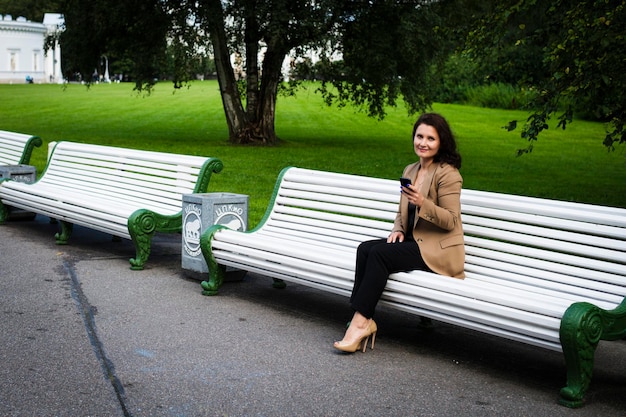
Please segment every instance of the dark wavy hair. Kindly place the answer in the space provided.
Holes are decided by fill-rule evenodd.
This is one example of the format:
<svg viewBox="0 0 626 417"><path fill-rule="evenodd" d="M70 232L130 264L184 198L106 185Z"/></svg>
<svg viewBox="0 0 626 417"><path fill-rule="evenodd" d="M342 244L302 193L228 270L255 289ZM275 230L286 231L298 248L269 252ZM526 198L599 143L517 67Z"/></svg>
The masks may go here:
<svg viewBox="0 0 626 417"><path fill-rule="evenodd" d="M457 150L456 142L450 126L443 116L435 113L423 113L414 124L412 140L415 136L416 130L422 123L435 128L438 133L440 141L440 148L434 160L436 162L444 162L456 167L459 170L461 166L461 156Z"/></svg>

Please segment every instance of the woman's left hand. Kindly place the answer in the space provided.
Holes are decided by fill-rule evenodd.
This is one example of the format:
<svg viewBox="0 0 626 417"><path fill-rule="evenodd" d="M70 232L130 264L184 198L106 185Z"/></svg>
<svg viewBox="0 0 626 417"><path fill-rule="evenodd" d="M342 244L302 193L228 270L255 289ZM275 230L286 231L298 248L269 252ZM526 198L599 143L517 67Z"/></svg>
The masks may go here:
<svg viewBox="0 0 626 417"><path fill-rule="evenodd" d="M420 208L423 203L424 197L415 186L411 184L407 187L402 187L402 193L405 195L409 202Z"/></svg>

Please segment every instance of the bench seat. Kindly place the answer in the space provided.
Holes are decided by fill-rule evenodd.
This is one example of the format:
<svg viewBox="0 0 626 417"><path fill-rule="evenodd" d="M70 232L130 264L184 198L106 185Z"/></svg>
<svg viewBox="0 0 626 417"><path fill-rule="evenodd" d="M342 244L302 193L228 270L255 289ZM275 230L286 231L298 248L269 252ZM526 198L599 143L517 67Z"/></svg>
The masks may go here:
<svg viewBox="0 0 626 417"><path fill-rule="evenodd" d="M221 172L223 165L219 159L68 142L59 142L53 148L46 168L40 179L35 184L26 184L10 181L0 182L0 220L4 220L1 213L8 213L6 206L13 206L60 220L62 230L56 237L59 244L67 244L74 223L133 241L137 252L136 257L130 260L132 269L142 269L149 255L151 239L155 232L175 233L182 231L182 194L206 192L211 174Z"/></svg>
<svg viewBox="0 0 626 417"><path fill-rule="evenodd" d="M42 139L36 136L8 131L0 130L0 165L29 165L33 149L42 145Z"/></svg>
<svg viewBox="0 0 626 417"><path fill-rule="evenodd" d="M555 351L563 351L568 369L567 386L561 390L560 403L572 407L580 406L590 381L594 352L599 340L615 340L626 336L626 209L615 208L463 189L461 199L466 251L466 279L460 280L422 271L413 271L391 274L380 303L417 315ZM201 237L201 247L209 268L209 280L202 283L204 295L215 295L222 284L226 265L272 277L279 288L289 281L349 297L353 285L356 248L362 241L389 236L399 201L399 183L396 181L288 167L280 174L267 213L257 227L247 232L238 232L216 225L206 230Z"/></svg>

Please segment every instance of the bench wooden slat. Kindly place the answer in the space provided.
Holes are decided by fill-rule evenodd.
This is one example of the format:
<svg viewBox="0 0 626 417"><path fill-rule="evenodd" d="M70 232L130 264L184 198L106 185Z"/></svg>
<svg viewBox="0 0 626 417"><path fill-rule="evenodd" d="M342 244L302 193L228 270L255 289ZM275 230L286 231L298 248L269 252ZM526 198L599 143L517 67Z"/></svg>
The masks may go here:
<svg viewBox="0 0 626 417"><path fill-rule="evenodd" d="M624 258L623 253L619 250L623 242L617 242L613 245L617 250L608 249L589 245L582 237L579 241L585 242L585 244L572 243L568 240L558 240L558 232L553 233L555 238L547 238L530 233L532 229L526 229L526 233L521 233L514 230L525 230L521 227L511 227L510 230L505 230L472 224L464 225L465 234L476 235L486 238L503 241L513 241L518 245L526 245L541 249L550 250L556 258L561 255L565 256L569 254L585 254L586 257L602 260L619 262ZM606 239L603 243L608 246Z"/></svg>
<svg viewBox="0 0 626 417"><path fill-rule="evenodd" d="M65 205L52 203L48 200L42 200L35 198L24 202L24 200L17 200L10 203L15 207L21 208L28 211L32 211L58 220L69 221L74 224L78 224L99 231L128 239L131 238L127 227L124 222L128 218L113 215L106 213L95 213L92 211L77 207L70 211L64 210L63 214L59 214L59 209L65 209Z"/></svg>
<svg viewBox="0 0 626 417"><path fill-rule="evenodd" d="M144 150L117 147L73 142L58 142L63 144L61 148L54 150L53 155L58 152L58 155L66 154L91 159L99 159L105 157L115 160L125 159L143 161L168 165L184 165L201 166L206 161L206 157Z"/></svg>
<svg viewBox="0 0 626 417"><path fill-rule="evenodd" d="M564 266L570 265L582 268L586 268L591 271L597 271L620 275L625 275L626 271L626 265L617 264L600 260L565 254L520 245L516 245L504 242L477 238L465 235L465 240L469 245L491 250L500 255L500 252L517 254L527 258L526 262L550 261L543 263L547 269L557 272L564 270Z"/></svg>
<svg viewBox="0 0 626 417"><path fill-rule="evenodd" d="M176 192L178 190L184 193L193 191L193 189L189 190L184 188L178 189L171 189L167 187L158 188L158 183L145 183L145 186L142 186L140 181L135 181L131 183L124 181L118 181L118 186L119 192L126 192L128 195L163 196L166 200L177 199L180 194ZM90 189L95 192L100 191L110 190L115 187L113 180L106 182L100 180L94 181L90 178L86 178L82 181L75 177L70 177L56 176L53 178L46 178L42 183L65 188L72 187L79 187L85 189Z"/></svg>
<svg viewBox="0 0 626 417"><path fill-rule="evenodd" d="M38 201L43 204L49 204L61 209L68 205L81 207L91 209L95 211L104 210L127 217L140 208L147 208L165 214L171 215L179 212L181 205L171 204L160 204L153 200L143 200L135 196L121 194L109 194L101 192L95 192L87 188L73 188L81 193L72 192L68 192L67 187L51 186L44 182L37 190L37 194L30 194L31 187L15 185L4 191L4 196L7 201L17 202L24 200L24 196L29 195L28 200Z"/></svg>
<svg viewBox="0 0 626 417"><path fill-rule="evenodd" d="M69 165L65 165L61 163L54 164L55 175L73 178L78 174L89 172L91 178L96 179L108 180L115 179L131 183L135 183L144 182L148 184L154 183L176 187L182 186L193 189L198 173L170 173L164 170L156 171L159 175L152 175L148 172L139 172L126 169L113 169L97 166L82 167L75 164ZM172 175L164 176L165 172Z"/></svg>
<svg viewBox="0 0 626 417"><path fill-rule="evenodd" d="M0 130L0 165L16 165L29 164L31 155L35 147L39 147L43 144L41 138L32 135L8 131Z"/></svg>
<svg viewBox="0 0 626 417"><path fill-rule="evenodd" d="M297 245L302 244L303 246L324 247L337 250L341 252L343 256L348 256L352 257L356 252L356 248L360 242L353 239L336 238L331 236L326 236L316 235L310 232L294 231L290 231L290 233L286 233L282 230L275 230L270 228L254 235L260 238L277 239L282 239L289 244L293 244Z"/></svg>
<svg viewBox="0 0 626 417"><path fill-rule="evenodd" d="M50 195L49 190L36 194L30 195L25 199L20 186L3 191L3 200L9 201L13 204L31 205L33 203L32 207L35 208L34 204L39 204L40 207L46 207L55 208L60 211L65 210L71 212L77 210L82 210L85 212L94 212L94 216L98 216L98 213L103 213L104 216L110 216L117 219L122 218L126 218L136 210L133 206L118 204L107 201L106 206L103 202L107 200L98 200L97 196L88 197L88 204L83 204L84 200L76 199L75 195L70 198L59 198L54 193ZM63 213L59 212L60 218ZM78 202L74 204L74 199Z"/></svg>
<svg viewBox="0 0 626 417"><path fill-rule="evenodd" d="M542 318L529 316L526 320L522 321L507 319L505 315L493 314L489 308L471 308L455 303L460 300L449 299L450 303L434 298L437 294L433 292L422 297L415 297L403 292L395 290L407 285L396 281L390 281L388 291L383 293L383 303L405 311L439 320L445 322L503 337L524 342L533 345L547 348L560 352L561 347L558 341L558 331L553 329L558 325L559 319L543 320L541 324L535 320Z"/></svg>
<svg viewBox="0 0 626 417"><path fill-rule="evenodd" d="M330 206L341 205L342 209L341 213L353 213L357 215L361 214L362 210L367 209L372 209L383 212L388 212L394 214L394 219L397 211L397 202L382 201L378 199L371 199L366 196L362 197L351 197L332 193L328 194L319 189L315 191L311 191L288 189L283 189L279 197L285 201L290 201L293 203L286 203L286 205L291 205L298 206L299 202L306 201L304 204L310 202L321 203L325 202L330 203ZM350 208L354 208L355 212L345 211Z"/></svg>
<svg viewBox="0 0 626 417"><path fill-rule="evenodd" d="M390 180L347 174L299 168L293 168L281 173L283 184L288 187L290 182L299 182L309 184L327 185L349 189L366 191L367 192L374 192L386 195L396 195L399 202L399 196L389 188ZM397 180L395 184L399 187Z"/></svg>
<svg viewBox="0 0 626 417"><path fill-rule="evenodd" d="M587 269L583 266L560 264L554 262L531 258L515 253L498 252L471 245L466 245L466 262L467 266L478 265L491 266L523 276L519 280L525 280L527 275L531 275L543 281L554 280L576 287L581 286L598 288L598 284L605 284L621 293L624 291L623 275L600 271Z"/></svg>
<svg viewBox="0 0 626 417"><path fill-rule="evenodd" d="M552 217L540 216L533 214L514 212L471 205L472 204L463 204L463 218L464 222L470 222L474 219L480 219L485 222L489 222L495 220L503 220L510 222L527 224L547 228L551 230L563 231L564 230L584 234L593 239L597 236L615 239L624 239L624 235L623 228L594 223L590 223L572 220L560 219Z"/></svg>
<svg viewBox="0 0 626 417"><path fill-rule="evenodd" d="M23 146L14 146L14 144L3 141L0 138L0 147L2 148L2 152L0 154L0 164L5 165L17 165L16 161L19 161L23 152Z"/></svg>
<svg viewBox="0 0 626 417"><path fill-rule="evenodd" d="M270 238L282 239L286 242L314 242L318 245L331 247L338 246L352 246L356 248L360 242L356 240L347 240L340 238L329 236L322 236L318 234L292 231L288 234L284 234L284 230L269 227L264 228L263 232L258 234L258 236L266 236Z"/></svg>
<svg viewBox="0 0 626 417"><path fill-rule="evenodd" d="M471 276L460 282L455 282L453 278L443 277L420 271L406 273L397 273L390 276L391 280L411 284L407 289L408 293L419 297L423 295L422 291L426 288L439 292L460 297L465 297L471 300L458 304L462 306L469 302L478 301L539 315L560 318L563 312L571 303L572 297L568 297L553 291L549 292L537 291L526 287L518 288L510 286L507 281L495 282L488 282ZM615 307L617 303L606 303L607 306ZM518 318L517 314L513 316Z"/></svg>
<svg viewBox="0 0 626 417"><path fill-rule="evenodd" d="M536 215L540 212L541 216L578 221L593 224L601 224L615 226L622 228L626 227L626 220L623 215L622 209L601 206L587 205L576 206L581 203L558 202L554 200L550 200L516 196L504 195L496 193L482 192L478 192L474 190L463 190L461 197L462 205L476 205L480 207L484 207L495 208L513 212Z"/></svg>
<svg viewBox="0 0 626 417"><path fill-rule="evenodd" d="M520 233L529 235L535 237L542 237L565 242L580 243L590 246L620 251L626 251L626 241L623 236L623 231L615 227L606 227L603 232L604 236L598 236L598 226L592 224L587 231L565 231L553 223L549 226L537 226L528 222L518 222L512 219L507 219L507 221L464 214L463 219L464 226L467 225L482 226L487 228ZM613 236L603 237L612 232Z"/></svg>
<svg viewBox="0 0 626 417"><path fill-rule="evenodd" d="M87 206L91 206L96 203L87 200L83 197L89 196L93 199L97 199L113 203L117 202L125 206L132 206L136 209L141 207L153 209L167 213L175 213L180 211L182 199L180 195L162 192L154 193L145 193L146 190L140 187L126 188L121 187L117 189L113 186L109 186L91 187L91 183L86 181L82 182L66 182L64 187L63 182L53 181L43 181L41 184L41 190L51 190L47 192L49 198L54 198L59 200L80 202ZM75 191L79 191L82 193L77 195ZM42 193L47 191L39 191Z"/></svg>
<svg viewBox="0 0 626 417"><path fill-rule="evenodd" d="M567 275L554 273L533 268L522 267L498 261L481 259L470 255L466 262L466 275L471 276L475 279L496 283L506 282L508 286L516 288L525 288L537 291L544 289L551 293L557 293L571 298L572 302L584 299L600 303L607 302L614 305L619 303L626 295L623 287L602 282L595 282Z"/></svg>
<svg viewBox="0 0 626 417"><path fill-rule="evenodd" d="M296 207L282 206L277 206L273 212L271 217L267 219L266 224L271 224L274 218L279 218L280 215L290 215L307 219L319 219L319 220L350 225L360 226L371 229L384 230L388 233L389 227L389 222L370 218L349 216L338 214L305 209Z"/></svg>
<svg viewBox="0 0 626 417"><path fill-rule="evenodd" d="M463 189L462 194L462 200L463 204L473 204L472 201L481 200L480 205L486 207L492 207L500 206L502 202L506 201L509 207L513 209L521 203L526 204L526 209L530 204L531 210L529 213L533 213L532 207L538 208L542 213L544 207L557 208L567 210L569 214L574 214L573 218L579 218L580 211L599 215L590 222L594 223L605 215L615 215L619 217L623 214L623 208L606 206L545 198L540 198L536 196L526 196L487 191L468 189ZM568 218L567 214L566 216L557 216L554 218ZM605 223L601 220L600 223Z"/></svg>
<svg viewBox="0 0 626 417"><path fill-rule="evenodd" d="M404 297L389 297L389 299L382 299L379 304L384 305L419 316L428 317L435 320L492 335L554 351L562 351L559 341L551 341L530 336L521 332L511 331L498 327L488 326L478 322L469 321L463 318L459 318L435 311L423 308L416 307L402 303Z"/></svg>
<svg viewBox="0 0 626 417"><path fill-rule="evenodd" d="M349 206L344 206L340 204L327 203L323 202L318 202L311 200L297 199L279 196L276 200L278 204L282 204L286 205L318 210L334 213L349 214L353 214L355 210L355 207ZM384 219L391 220L392 214L386 211L382 213L378 210L366 207L360 209L358 215L363 217L377 219Z"/></svg>
<svg viewBox="0 0 626 417"><path fill-rule="evenodd" d="M473 323L492 328L494 332L499 331L518 333L522 333L531 338L542 344L546 342L558 342L558 325L560 319L522 311L517 311L505 306L494 305L483 301L466 298L452 294L442 294L437 291L425 288L418 298L409 292L398 290L408 284L395 281L390 281L388 285L389 297L385 291L382 296L386 299L393 299L394 295L401 294L407 305L421 309L425 312L439 312L444 313L448 319L457 319L466 321L468 324ZM515 316L511 315L511 311L515 311Z"/></svg>
<svg viewBox="0 0 626 417"><path fill-rule="evenodd" d="M354 240L358 240L364 237L367 241L367 238L385 237L389 234L387 229L378 229L339 223L312 219L300 218L301 222L296 222L297 217L276 215L272 217L271 225L267 226L276 229L285 229L286 233L292 230L309 230L315 232L317 228L322 228L329 235Z"/></svg>
<svg viewBox="0 0 626 417"><path fill-rule="evenodd" d="M70 158L66 157L57 157L55 160L55 168L69 170L73 168L96 172L105 172L114 173L119 176L140 177L148 179L161 178L168 181L170 178L179 179L193 180L200 170L193 169L185 165L151 164L138 165L136 161L125 161L112 163L110 159L88 159L77 157Z"/></svg>
<svg viewBox="0 0 626 417"><path fill-rule="evenodd" d="M362 200L367 200L364 203L368 201L378 201L388 203L392 203L392 208L395 204L396 209L399 201L399 193L384 193L372 191L368 189L360 189L355 187L355 182L362 181L360 178L352 182L350 182L344 186L340 187L335 184L315 184L286 181L281 188L281 195L294 195L297 190L307 194L313 193L319 195L323 198L328 195L327 201L337 201L332 197L350 197ZM361 202L356 205L361 205Z"/></svg>
<svg viewBox="0 0 626 417"><path fill-rule="evenodd" d="M322 290L328 291L345 296L350 294L351 288L351 281L347 279L340 279L334 270L332 274L324 273L320 268L314 269L301 268L301 264L307 266L305 261L300 260L294 263L270 262L264 259L254 258L242 254L230 252L224 254L224 258L221 260L225 266L231 265L237 267L241 265L246 265L247 271L254 272L270 277L280 279L284 279ZM347 270L344 274L350 274ZM324 271L329 271L325 267Z"/></svg>
<svg viewBox="0 0 626 417"><path fill-rule="evenodd" d="M571 301L561 298L550 297L536 292L529 292L502 285L485 283L478 280L466 280L462 283L452 283L447 280L455 278L422 276L418 277L410 274L397 273L391 275L391 280L407 284L406 293L422 298L431 293L436 300L442 301L447 297L467 299L461 302L457 300L451 304L470 308L474 303L478 303L493 314L500 308L517 311L514 316L517 321L527 313L533 316L560 318L564 310L570 305Z"/></svg>
<svg viewBox="0 0 626 417"><path fill-rule="evenodd" d="M76 179L79 177L85 177L87 173L89 178L95 184L102 182L115 182L139 185L152 186L152 188L158 189L159 184L161 189L169 188L174 189L189 189L193 190L197 177L190 174L173 174L169 177L164 177L165 171L160 171L158 176L126 170L112 170L107 168L97 167L81 167L77 165L66 166L55 164L51 170L52 175L61 179Z"/></svg>
<svg viewBox="0 0 626 417"><path fill-rule="evenodd" d="M286 240L293 239L307 241L326 242L344 246L351 246L356 247L361 242L372 238L372 235L366 235L354 234L348 239L345 237L340 236L336 233L331 233L324 235L319 234L317 230L310 228L308 231L306 227L288 229L274 226L267 226L264 230L262 234L260 232L259 236L263 236L272 235Z"/></svg>
<svg viewBox="0 0 626 417"><path fill-rule="evenodd" d="M287 256L276 253L276 249L281 243L279 238L275 238L264 236L258 236L255 240L255 244L248 247L249 243L235 237L224 241L215 242L216 249L223 248L233 250L237 249L238 253L253 257L256 251L263 251L263 257L272 262L279 262L279 259L289 263L293 262L297 259L303 260L306 264L311 263L313 270L317 270L324 266L328 266L341 268L349 270L353 269L354 257L347 257L345 252L338 247L331 247L323 245L299 245L294 241L289 242L291 250Z"/></svg>

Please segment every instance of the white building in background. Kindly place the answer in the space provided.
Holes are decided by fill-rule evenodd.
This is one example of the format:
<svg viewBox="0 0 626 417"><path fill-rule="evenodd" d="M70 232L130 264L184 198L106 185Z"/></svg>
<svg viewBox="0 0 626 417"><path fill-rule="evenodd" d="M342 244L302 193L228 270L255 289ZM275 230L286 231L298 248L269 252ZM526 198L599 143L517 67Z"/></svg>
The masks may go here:
<svg viewBox="0 0 626 417"><path fill-rule="evenodd" d="M10 15L0 16L0 83L24 83L30 80L35 83L63 83L63 78L61 68L61 51L57 41L50 50L46 51L44 45L47 36L61 30L64 22L63 15L46 12L43 23L30 22L21 16L14 20Z"/></svg>

